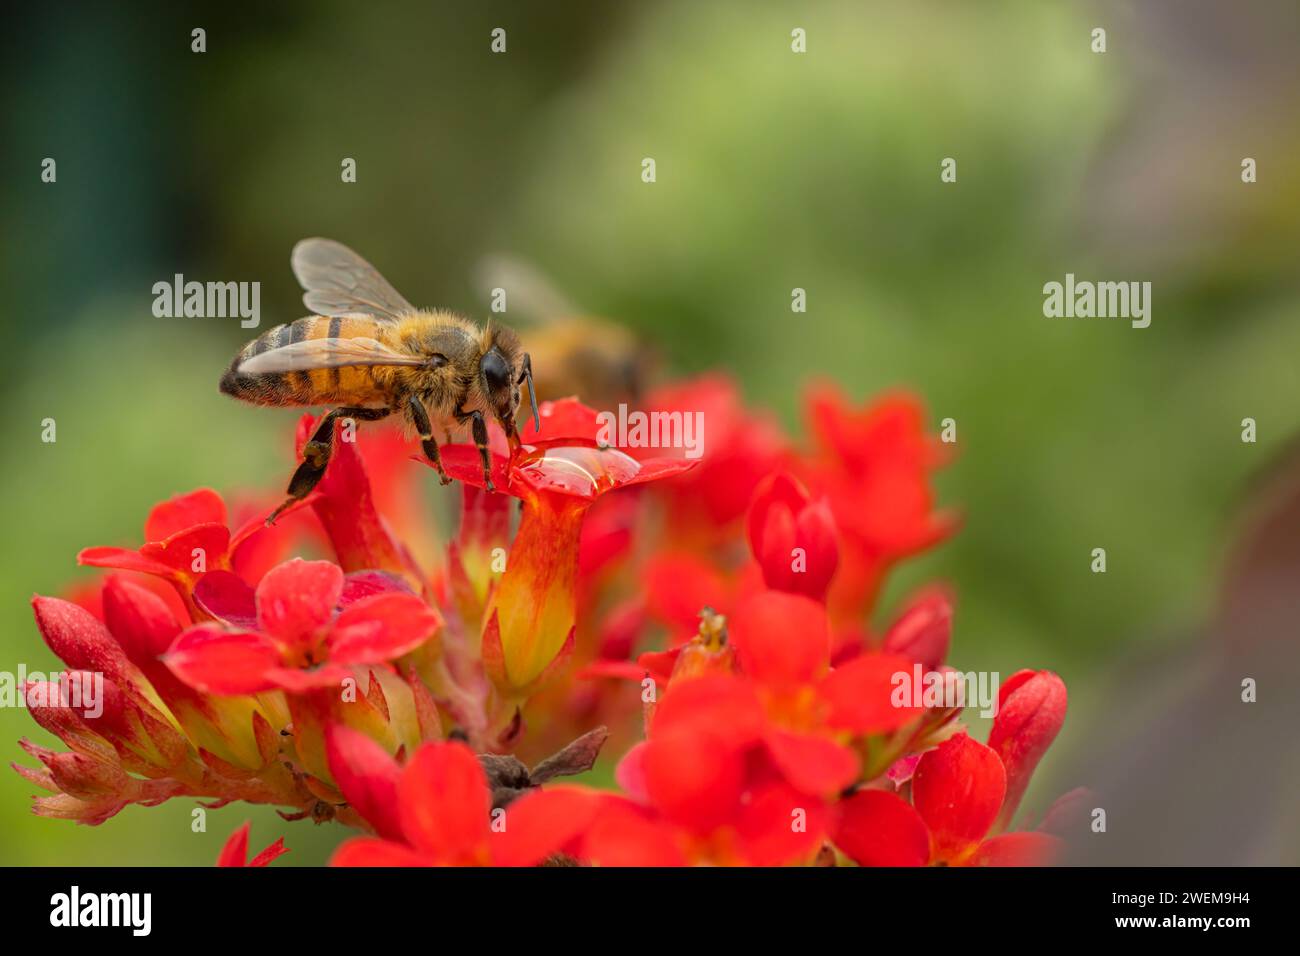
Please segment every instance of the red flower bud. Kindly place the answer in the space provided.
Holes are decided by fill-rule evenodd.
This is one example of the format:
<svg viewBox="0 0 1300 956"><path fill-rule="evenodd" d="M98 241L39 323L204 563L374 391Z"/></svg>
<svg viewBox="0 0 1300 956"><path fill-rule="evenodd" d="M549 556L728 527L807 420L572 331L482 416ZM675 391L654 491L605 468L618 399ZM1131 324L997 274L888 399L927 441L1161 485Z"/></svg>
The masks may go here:
<svg viewBox="0 0 1300 956"><path fill-rule="evenodd" d="M951 641L953 608L949 595L942 590L934 589L918 595L890 627L885 636L883 644L885 652L904 656L920 663L929 671L938 668L946 658Z"/></svg>
<svg viewBox="0 0 1300 956"><path fill-rule="evenodd" d="M1067 705L1066 687L1058 675L1049 671L1022 670L1013 675L1001 686L998 712L989 736L988 745L999 755L1006 769L1007 785L1006 797L995 828L1004 829L1011 821L1037 764L1057 735L1064 721Z"/></svg>
<svg viewBox="0 0 1300 956"><path fill-rule="evenodd" d="M73 669L102 673L121 682L134 682L138 672L104 625L85 610L67 601L36 595L32 601L38 627L47 644L56 655Z"/></svg>
<svg viewBox="0 0 1300 956"><path fill-rule="evenodd" d="M838 545L835 521L825 501L813 502L805 489L789 473L777 472L767 477L756 489L748 519L748 533L751 549L762 570L766 584L773 589L802 594L823 601L838 564Z"/></svg>
<svg viewBox="0 0 1300 956"><path fill-rule="evenodd" d="M40 757L61 791L79 799L93 800L103 795L116 795L128 785L127 777L119 765L77 753L58 753Z"/></svg>

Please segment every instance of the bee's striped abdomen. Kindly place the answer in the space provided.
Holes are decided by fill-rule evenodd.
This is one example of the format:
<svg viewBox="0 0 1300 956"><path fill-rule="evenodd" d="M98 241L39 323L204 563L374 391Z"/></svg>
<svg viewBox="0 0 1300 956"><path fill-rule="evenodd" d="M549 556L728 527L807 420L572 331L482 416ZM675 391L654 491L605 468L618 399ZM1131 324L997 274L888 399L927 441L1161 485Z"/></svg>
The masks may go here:
<svg viewBox="0 0 1300 956"><path fill-rule="evenodd" d="M220 391L236 398L256 404L277 406L293 404L287 383L281 374L262 374L252 375L240 373L237 368L242 361L288 343L289 327L282 324L269 329L245 345L236 356L222 378L220 384Z"/></svg>
<svg viewBox="0 0 1300 956"><path fill-rule="evenodd" d="M373 403L383 397L376 384L372 367L350 366L249 374L239 372L239 363L275 348L305 340L330 338L379 337L375 322L359 317L333 317L309 316L270 329L244 346L222 378L219 390L238 399L261 405L284 406L300 406Z"/></svg>

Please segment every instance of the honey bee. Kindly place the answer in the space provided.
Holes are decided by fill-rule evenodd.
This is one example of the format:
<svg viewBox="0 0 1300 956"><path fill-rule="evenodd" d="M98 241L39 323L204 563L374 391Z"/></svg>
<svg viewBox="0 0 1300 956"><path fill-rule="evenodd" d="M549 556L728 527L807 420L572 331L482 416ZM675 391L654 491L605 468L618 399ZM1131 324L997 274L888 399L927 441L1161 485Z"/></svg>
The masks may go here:
<svg viewBox="0 0 1300 956"><path fill-rule="evenodd" d="M335 420L373 421L399 414L420 439L424 453L439 472L443 485L450 481L440 457L434 429L438 426L445 440L468 425L480 455L487 489L492 490L487 420L499 421L513 449L519 442L515 423L523 385L527 384L536 426L541 428L530 360L513 329L491 322L484 327L450 312L417 310L367 262L340 242L314 237L296 244L291 255L291 268L305 292L302 300L313 314L268 330L241 349L220 381L220 391L238 399L263 406L337 406L324 417L303 450L304 460L290 480L287 500L266 520L269 525L288 506L306 496L322 478L331 455Z"/></svg>

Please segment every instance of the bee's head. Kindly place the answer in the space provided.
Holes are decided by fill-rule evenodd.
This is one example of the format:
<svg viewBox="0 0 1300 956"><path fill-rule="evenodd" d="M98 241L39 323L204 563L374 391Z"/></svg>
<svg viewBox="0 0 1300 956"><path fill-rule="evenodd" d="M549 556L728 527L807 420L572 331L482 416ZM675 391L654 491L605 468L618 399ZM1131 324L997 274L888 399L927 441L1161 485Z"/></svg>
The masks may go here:
<svg viewBox="0 0 1300 956"><path fill-rule="evenodd" d="M527 383L536 426L540 428L536 397L533 392L530 357L521 350L516 336L510 330L497 326L492 331L492 345L480 357L479 368L483 390L497 417L509 437L516 433L515 420L521 399L520 387Z"/></svg>

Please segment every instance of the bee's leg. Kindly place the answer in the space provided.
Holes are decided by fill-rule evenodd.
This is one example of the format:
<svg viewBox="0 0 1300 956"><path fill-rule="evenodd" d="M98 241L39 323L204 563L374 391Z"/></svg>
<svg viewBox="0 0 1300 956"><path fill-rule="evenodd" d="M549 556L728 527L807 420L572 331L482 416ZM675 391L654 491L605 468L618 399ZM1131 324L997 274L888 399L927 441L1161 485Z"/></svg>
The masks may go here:
<svg viewBox="0 0 1300 956"><path fill-rule="evenodd" d="M408 412L412 422L421 440L423 450L427 458L433 463L439 474L441 484L445 485L450 483L452 479L448 476L442 463L437 444L434 438L432 426L426 409L417 396L411 395L408 400Z"/></svg>
<svg viewBox="0 0 1300 956"><path fill-rule="evenodd" d="M323 477L332 453L335 422L340 418L369 421L382 419L392 413L390 408L379 408L343 407L332 410L321 421L312 437L303 447L304 459L291 478L287 491L288 497L265 521L269 527L284 510L310 493Z"/></svg>
<svg viewBox="0 0 1300 956"><path fill-rule="evenodd" d="M490 492L495 490L491 475L491 461L488 446L488 435L486 423L481 411L476 410L468 414L472 421L472 434L477 448L479 452L483 469L486 490Z"/></svg>

